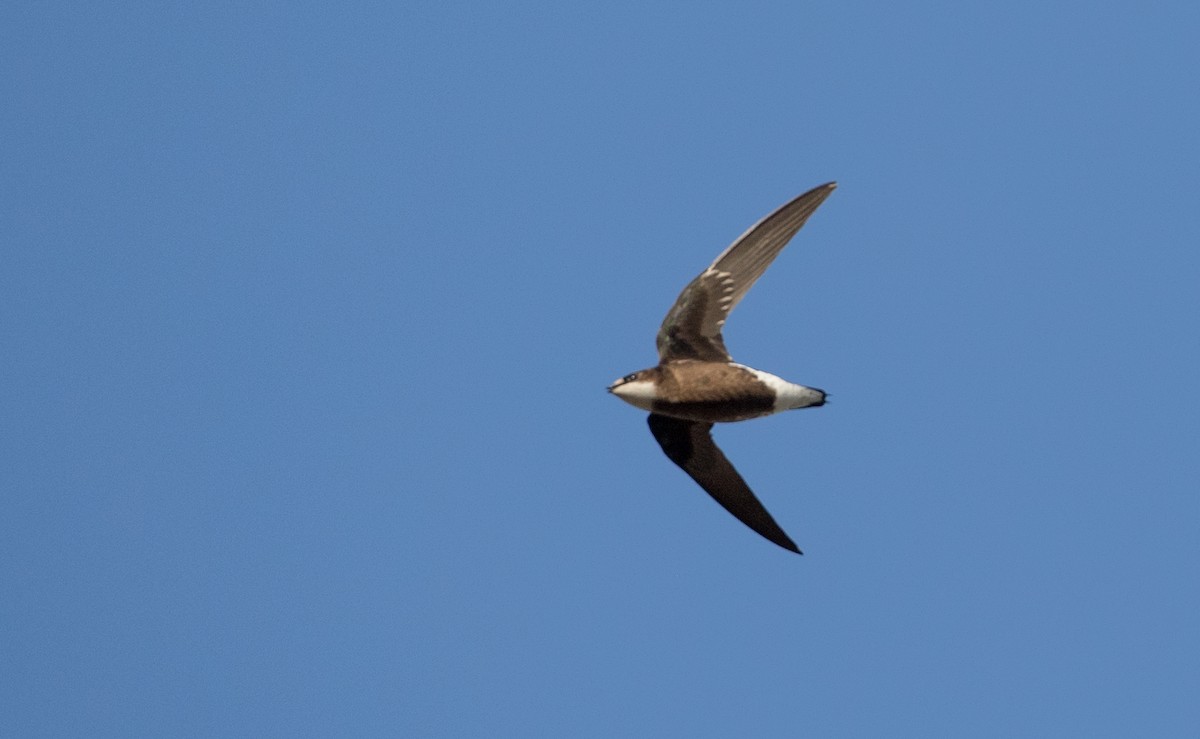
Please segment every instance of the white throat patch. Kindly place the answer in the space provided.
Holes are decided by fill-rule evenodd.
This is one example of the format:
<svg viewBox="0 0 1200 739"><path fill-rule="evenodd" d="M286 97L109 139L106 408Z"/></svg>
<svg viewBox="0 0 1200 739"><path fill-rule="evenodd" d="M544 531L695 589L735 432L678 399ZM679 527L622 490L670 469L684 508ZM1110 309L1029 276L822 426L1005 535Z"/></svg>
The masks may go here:
<svg viewBox="0 0 1200 739"><path fill-rule="evenodd" d="M643 380L630 381L612 388L613 394L634 406L645 410L652 410L652 403L657 397L656 386L654 382Z"/></svg>

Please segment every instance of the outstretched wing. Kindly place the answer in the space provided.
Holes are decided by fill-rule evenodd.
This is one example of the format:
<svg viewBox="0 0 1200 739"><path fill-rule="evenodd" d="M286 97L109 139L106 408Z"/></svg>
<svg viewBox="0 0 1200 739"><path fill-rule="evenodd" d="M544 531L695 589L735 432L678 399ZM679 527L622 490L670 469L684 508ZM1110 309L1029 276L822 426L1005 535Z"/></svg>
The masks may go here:
<svg viewBox="0 0 1200 739"><path fill-rule="evenodd" d="M648 419L650 430L669 459L680 467L723 507L746 525L770 541L786 549L801 554L800 550L769 514L736 470L712 440L711 429L713 424L688 421L652 413Z"/></svg>
<svg viewBox="0 0 1200 739"><path fill-rule="evenodd" d="M732 361L720 333L728 315L784 247L794 236L817 208L836 188L836 183L830 182L802 194L752 226L684 289L662 323L656 341L660 361L689 358L710 361Z"/></svg>

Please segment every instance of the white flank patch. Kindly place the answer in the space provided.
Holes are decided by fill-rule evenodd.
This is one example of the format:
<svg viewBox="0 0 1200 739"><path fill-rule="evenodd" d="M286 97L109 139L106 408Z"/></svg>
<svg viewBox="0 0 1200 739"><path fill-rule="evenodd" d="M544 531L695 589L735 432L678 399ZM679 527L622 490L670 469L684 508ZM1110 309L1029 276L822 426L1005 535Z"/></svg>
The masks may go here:
<svg viewBox="0 0 1200 739"><path fill-rule="evenodd" d="M646 410L652 410L652 404L657 396L655 383L643 380L622 383L612 389L613 394L625 401L639 408Z"/></svg>
<svg viewBox="0 0 1200 739"><path fill-rule="evenodd" d="M776 396L773 408L775 413L787 410L808 407L822 402L824 396L822 392L808 387L788 382L772 374L742 365L738 365L753 373L758 379L774 391Z"/></svg>

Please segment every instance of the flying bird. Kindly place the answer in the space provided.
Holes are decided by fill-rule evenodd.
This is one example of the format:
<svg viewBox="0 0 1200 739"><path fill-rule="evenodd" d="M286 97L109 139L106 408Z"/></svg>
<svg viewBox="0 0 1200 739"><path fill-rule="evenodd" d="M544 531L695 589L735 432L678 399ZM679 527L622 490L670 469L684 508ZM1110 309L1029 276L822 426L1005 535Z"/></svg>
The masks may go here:
<svg viewBox="0 0 1200 739"><path fill-rule="evenodd" d="M837 186L832 181L800 195L752 226L685 287L661 324L656 339L659 365L629 374L613 382L607 390L628 403L649 412L649 428L666 455L730 513L771 542L800 555L800 549L779 526L711 438L713 423L744 421L783 411L824 405L827 393L819 389L791 383L775 375L734 362L725 346L721 332L728 315L786 245Z"/></svg>

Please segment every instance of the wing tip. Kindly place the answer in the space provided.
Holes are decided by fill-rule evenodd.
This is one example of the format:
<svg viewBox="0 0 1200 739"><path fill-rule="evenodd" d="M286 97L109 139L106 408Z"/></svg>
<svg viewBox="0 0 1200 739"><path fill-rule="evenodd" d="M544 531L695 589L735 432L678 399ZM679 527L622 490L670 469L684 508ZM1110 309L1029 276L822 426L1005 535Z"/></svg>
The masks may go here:
<svg viewBox="0 0 1200 739"><path fill-rule="evenodd" d="M798 555L803 555L803 553L794 542L791 541L789 537L782 541L773 541L781 547Z"/></svg>
<svg viewBox="0 0 1200 739"><path fill-rule="evenodd" d="M830 181L813 188L799 197L803 198L806 196L819 195L822 200L830 195L833 191L837 189L838 185L837 181Z"/></svg>

